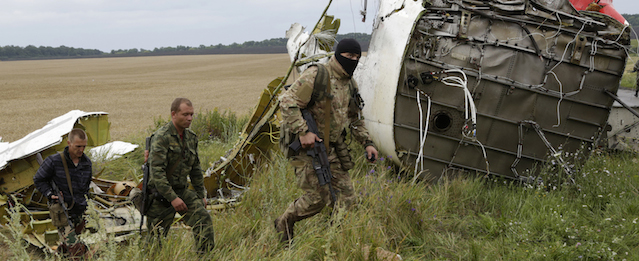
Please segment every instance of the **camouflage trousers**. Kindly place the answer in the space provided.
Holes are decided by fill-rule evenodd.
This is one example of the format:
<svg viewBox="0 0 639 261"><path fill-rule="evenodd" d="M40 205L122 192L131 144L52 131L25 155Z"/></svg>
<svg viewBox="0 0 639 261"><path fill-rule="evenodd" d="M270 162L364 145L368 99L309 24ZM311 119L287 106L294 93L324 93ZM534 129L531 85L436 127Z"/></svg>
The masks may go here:
<svg viewBox="0 0 639 261"><path fill-rule="evenodd" d="M291 216L298 220L310 217L320 212L327 204L331 203L331 197L328 185L320 186L318 178L312 165L312 158L305 155L293 157L290 162L295 168L295 172L297 179L297 185L306 193L293 201L284 212L283 217ZM337 202L334 203L339 206L350 207L356 199L351 179L347 171L342 169L342 165L332 149L328 157L330 164L331 173L332 175L331 184L336 194Z"/></svg>
<svg viewBox="0 0 639 261"><path fill-rule="evenodd" d="M203 204L203 199L198 197L196 192L190 189L186 189L182 191L175 191L187 206L188 211L180 213L183 217L183 221L192 228L193 235L200 251L210 252L214 247L214 233L212 225L212 219L210 215L206 210ZM149 239L153 239L161 235L166 236L174 220L174 217L176 212L169 202L163 201L155 199L151 205L147 213L147 228L151 231Z"/></svg>

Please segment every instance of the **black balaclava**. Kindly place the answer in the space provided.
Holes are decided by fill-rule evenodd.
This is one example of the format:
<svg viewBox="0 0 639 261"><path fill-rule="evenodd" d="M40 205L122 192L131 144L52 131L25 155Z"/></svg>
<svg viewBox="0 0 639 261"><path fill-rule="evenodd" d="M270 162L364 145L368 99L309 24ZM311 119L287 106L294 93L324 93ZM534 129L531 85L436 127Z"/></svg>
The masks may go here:
<svg viewBox="0 0 639 261"><path fill-rule="evenodd" d="M342 67L348 75L352 76L354 71L358 64L358 60L352 60L341 55L341 53L347 52L348 53L352 53L356 54L361 55L361 48L358 42L352 38L348 38L340 41L337 46L335 50L335 56L337 60Z"/></svg>

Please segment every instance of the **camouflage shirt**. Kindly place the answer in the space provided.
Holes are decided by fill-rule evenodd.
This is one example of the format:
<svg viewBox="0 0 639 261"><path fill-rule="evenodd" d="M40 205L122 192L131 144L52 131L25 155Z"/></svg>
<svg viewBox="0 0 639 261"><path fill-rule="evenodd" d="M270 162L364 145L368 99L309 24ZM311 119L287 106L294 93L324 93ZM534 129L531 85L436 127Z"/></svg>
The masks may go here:
<svg viewBox="0 0 639 261"><path fill-rule="evenodd" d="M149 184L158 190L161 195L170 202L178 197L176 190L181 191L188 188L188 183L187 176L190 178L191 184L201 199L205 197L203 182L203 175L199 159L197 148L198 142L196 134L189 129L184 130L184 140L180 139L177 130L172 122L170 122L160 128L153 134L149 156L150 172ZM171 174L167 176L167 172L172 172Z"/></svg>
<svg viewBox="0 0 639 261"><path fill-rule="evenodd" d="M364 124L363 118L358 110L349 109L349 104L351 97L349 86L350 83L356 84L343 69L339 64L334 56L325 64L330 76L330 89L333 96L330 124L330 141L334 142L338 140L344 129L352 125L352 134L359 142L363 144L370 141L370 136ZM306 108L311 98L313 91L314 83L318 70L317 66L311 66L303 72L299 79L286 91L279 96L281 113L284 123L288 125L290 129L293 133L303 135L308 132L308 128L300 110ZM322 98L317 100L313 106L308 108L316 121L320 137L324 137L325 114L324 109L324 104L331 100ZM355 90L358 86L353 86Z"/></svg>

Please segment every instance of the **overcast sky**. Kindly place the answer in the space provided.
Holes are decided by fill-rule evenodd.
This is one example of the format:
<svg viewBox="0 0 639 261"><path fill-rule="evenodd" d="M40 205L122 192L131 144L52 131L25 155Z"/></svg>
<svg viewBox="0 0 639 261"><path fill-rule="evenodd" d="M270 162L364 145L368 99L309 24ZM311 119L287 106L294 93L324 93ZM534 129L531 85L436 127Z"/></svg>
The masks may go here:
<svg viewBox="0 0 639 261"><path fill-rule="evenodd" d="M180 45L191 46L239 43L283 37L292 23L297 22L311 30L329 1L327 0L120 0L0 0L0 46L15 45L24 47L28 45L57 47L63 45L70 47L101 50L107 52L116 49L142 48L147 49ZM327 13L342 19L340 34L352 32L370 33L372 29L372 19L378 0L370 0L368 4L369 15L366 23L362 23L359 13L363 8L363 0L334 0ZM635 0L615 0L614 5L620 13L639 14L639 2Z"/></svg>

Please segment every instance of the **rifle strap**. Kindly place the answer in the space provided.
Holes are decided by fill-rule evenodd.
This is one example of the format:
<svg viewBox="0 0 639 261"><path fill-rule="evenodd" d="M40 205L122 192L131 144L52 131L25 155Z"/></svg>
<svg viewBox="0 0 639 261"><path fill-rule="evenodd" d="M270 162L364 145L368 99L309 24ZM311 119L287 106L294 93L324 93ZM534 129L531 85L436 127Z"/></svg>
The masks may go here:
<svg viewBox="0 0 639 261"><path fill-rule="evenodd" d="M72 199L72 203L70 207L68 207L68 209L72 209L75 203L71 181L67 163L66 158L63 151L58 153L61 155L61 158L65 172L68 185L71 195Z"/></svg>
<svg viewBox="0 0 639 261"><path fill-rule="evenodd" d="M325 66L321 64L318 64L318 71L314 85L314 92L320 92L323 88L325 100L324 107L324 128L323 132L325 137L321 137L325 140L325 145L327 153L330 153L330 123L332 108L332 102L331 87L330 74Z"/></svg>
<svg viewBox="0 0 639 261"><path fill-rule="evenodd" d="M328 70L325 65L321 64L317 64L318 71L317 72L314 83L313 90L310 101L307 105L307 108L311 107L316 103L314 102L322 97L325 98L326 102L324 105L325 118L324 119L324 137L320 137L326 140L325 144L327 153L330 153L329 147L330 141L330 122L332 110L332 102L331 87L330 74Z"/></svg>
<svg viewBox="0 0 639 261"><path fill-rule="evenodd" d="M331 95L331 88L330 79L329 79L326 90L327 94L326 97L326 101L324 105L325 114L324 125L324 135L326 151L327 154L330 153L330 123L332 108L332 102L333 98Z"/></svg>
<svg viewBox="0 0 639 261"><path fill-rule="evenodd" d="M330 82L330 76L327 68L322 64L316 64L318 70L314 82L313 90L311 98L306 107L308 108L313 107L316 101L324 98L327 94L331 94L326 91L327 86Z"/></svg>

